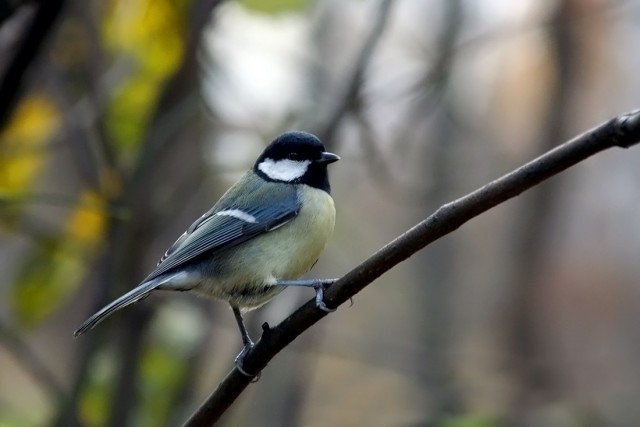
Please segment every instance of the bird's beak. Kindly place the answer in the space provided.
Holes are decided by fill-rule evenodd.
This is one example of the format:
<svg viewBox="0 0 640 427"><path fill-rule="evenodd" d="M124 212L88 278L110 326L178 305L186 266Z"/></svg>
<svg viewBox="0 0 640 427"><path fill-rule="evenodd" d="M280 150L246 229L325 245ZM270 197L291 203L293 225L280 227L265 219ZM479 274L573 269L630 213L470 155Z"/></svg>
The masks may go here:
<svg viewBox="0 0 640 427"><path fill-rule="evenodd" d="M320 159L317 160L316 163L324 164L328 164L333 163L341 159L340 158L339 156L333 153L329 152L323 152L321 155Z"/></svg>

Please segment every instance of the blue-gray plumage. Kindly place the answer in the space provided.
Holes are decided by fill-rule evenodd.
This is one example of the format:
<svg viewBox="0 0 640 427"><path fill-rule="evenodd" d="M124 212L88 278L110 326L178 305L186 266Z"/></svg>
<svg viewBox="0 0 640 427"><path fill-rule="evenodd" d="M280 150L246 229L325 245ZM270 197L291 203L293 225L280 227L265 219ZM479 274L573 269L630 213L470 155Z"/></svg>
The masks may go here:
<svg viewBox="0 0 640 427"><path fill-rule="evenodd" d="M232 307L242 334L244 348L237 360L239 365L252 344L243 323L240 310L258 308L289 285L313 286L315 282L295 280L312 268L333 232L335 217L335 209L328 180L327 165L340 159L337 155L326 152L321 142L313 135L302 132L288 132L275 139L263 152L249 171L223 195L213 208L193 223L166 252L155 269L139 286L106 306L88 319L74 334L79 335L92 328L113 312L139 300L156 290L188 291L229 302ZM325 308L319 292L317 302L321 308Z"/></svg>

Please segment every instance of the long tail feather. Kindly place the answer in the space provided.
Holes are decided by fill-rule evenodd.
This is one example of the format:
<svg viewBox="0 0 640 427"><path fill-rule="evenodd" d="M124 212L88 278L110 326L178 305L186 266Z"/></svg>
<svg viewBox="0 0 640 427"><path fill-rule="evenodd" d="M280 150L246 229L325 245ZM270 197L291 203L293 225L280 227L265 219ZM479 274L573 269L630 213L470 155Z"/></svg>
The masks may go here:
<svg viewBox="0 0 640 427"><path fill-rule="evenodd" d="M111 314L116 311L140 300L159 287L162 281L156 280L151 280L151 281L143 283L129 292L104 307L88 319L74 332L74 336L78 336L93 328Z"/></svg>

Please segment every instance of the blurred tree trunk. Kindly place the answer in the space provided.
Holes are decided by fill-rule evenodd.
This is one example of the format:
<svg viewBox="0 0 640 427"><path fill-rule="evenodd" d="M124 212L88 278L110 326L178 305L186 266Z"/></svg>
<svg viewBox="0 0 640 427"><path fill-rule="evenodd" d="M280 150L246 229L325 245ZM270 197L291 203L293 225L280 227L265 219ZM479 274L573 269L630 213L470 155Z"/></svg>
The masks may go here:
<svg viewBox="0 0 640 427"><path fill-rule="evenodd" d="M422 336L417 337L422 344L423 352L414 365L421 368L418 372L429 402L421 407L429 410L424 415L425 425L439 425L449 417L459 412L461 403L453 379L453 361L451 355L455 317L452 313L454 291L456 286L456 238L447 238L435 243L427 250L418 254L420 269L414 273L421 297L415 318L422 327ZM414 122L406 125L406 129L423 129L424 133L418 136L420 150L416 157L423 167L415 170L423 176L416 176L415 182L426 181L431 183L427 200L423 200L425 213L456 197L460 171L456 137L447 115L449 89L459 32L463 25L463 6L460 0L442 0L439 5L442 11L440 29L424 82L428 87L419 88L423 91L419 104L414 107ZM430 125L425 127L425 120L429 120Z"/></svg>
<svg viewBox="0 0 640 427"><path fill-rule="evenodd" d="M164 198L157 192L155 183L163 182L162 191L175 194L180 192L184 182L195 183L201 175L203 147L198 124L201 120L198 107L199 69L197 58L203 32L215 7L220 4L221 0L194 0L191 7L185 53L182 64L171 79L166 83L155 110L123 200L130 209L132 219L123 232L125 242L122 247L121 264L125 267L114 283L127 284L127 289L147 273L142 258L148 253L155 236L161 235L164 227L161 220L175 216L181 209L182 203L175 203L170 206L158 206L156 201ZM133 309L123 311L122 321L125 326L118 329L121 362L110 411L109 426L117 427L127 425L132 409L136 407L136 392L147 326L155 309L149 305L140 305ZM184 164L192 166L183 169Z"/></svg>
<svg viewBox="0 0 640 427"><path fill-rule="evenodd" d="M113 164L111 172L120 172L123 192L109 203L128 212L127 221L120 217L110 217L107 227L107 239L104 255L97 266L95 304L96 309L109 302L114 295L111 290L115 287L119 289L118 295L129 289L147 274L148 258L154 243L163 236L167 219L177 216L196 191L186 191L185 186L197 190L203 175L203 151L200 127L201 120L198 95L199 83L199 67L197 56L203 32L214 8L222 1L218 0L194 0L190 7L189 23L182 62L172 77L168 79L158 99L133 166L128 171ZM140 372L147 328L155 310L153 306L142 304L123 311L116 321L122 325L117 329L118 367L106 425L117 426L131 425L133 409L139 408ZM78 425L79 404L89 370L101 345L100 332L96 331L81 343L74 377L72 398L62 406L53 426ZM113 163L113 153L106 151L101 155ZM192 373L184 377L183 382L193 382L195 377ZM203 201L201 209L208 207L208 202ZM109 142L102 140L105 148L109 148ZM94 70L94 74L99 74L101 70ZM192 387L183 385L181 389Z"/></svg>
<svg viewBox="0 0 640 427"><path fill-rule="evenodd" d="M511 401L509 417L510 425L531 426L540 424L538 411L556 400L565 386L565 376L554 360L560 355L554 354L546 344L549 335L539 328L545 317L545 284L548 280L549 252L552 227L566 177L562 176L540 185L523 196L519 207L511 244L514 262L511 272L510 307L504 320L505 352L513 357L511 364L514 394L509 397ZM586 2L579 0L564 0L559 2L555 14L550 20L548 29L549 49L554 73L552 83L540 125L539 142L535 152L544 152L558 145L575 132L578 115L576 110L577 100L588 95L577 91L584 84L586 64L595 60L587 57L599 57L597 43L590 44L583 42L592 38L600 40L603 35L593 33L606 28L601 24L593 25L599 18L603 4L600 0Z"/></svg>
<svg viewBox="0 0 640 427"><path fill-rule="evenodd" d="M65 0L35 0L36 10L28 20L23 21L24 25L14 50L13 55L6 65L2 67L2 74L0 78L0 130L4 128L11 116L22 94L25 85L25 81L33 64L37 59L44 45L52 38L51 34L54 30L65 4ZM22 5L15 7L11 5L2 17L6 19L11 16L20 18L19 13L13 14L14 10L25 9L30 5ZM7 4L3 3L6 11Z"/></svg>
<svg viewBox="0 0 640 427"><path fill-rule="evenodd" d="M513 355L514 388L516 392L510 417L512 424L519 425L527 411L540 402L535 402L541 396L552 397L557 386L554 382L555 375L548 359L540 347L540 338L535 326L537 317L545 311L538 306L539 285L544 279L544 266L548 235L563 177L558 177L551 181L543 183L523 197L515 229L519 232L513 239L515 253L513 271L513 305L508 314L513 317L506 319L508 342L507 351ZM572 20L577 18L571 14L571 0L559 1L557 12L552 18L548 31L550 55L555 73L553 83L540 126L541 130L536 152L544 152L558 145L570 134L568 128L573 117L571 110L571 96L574 89L573 81L577 73L577 49L572 32Z"/></svg>

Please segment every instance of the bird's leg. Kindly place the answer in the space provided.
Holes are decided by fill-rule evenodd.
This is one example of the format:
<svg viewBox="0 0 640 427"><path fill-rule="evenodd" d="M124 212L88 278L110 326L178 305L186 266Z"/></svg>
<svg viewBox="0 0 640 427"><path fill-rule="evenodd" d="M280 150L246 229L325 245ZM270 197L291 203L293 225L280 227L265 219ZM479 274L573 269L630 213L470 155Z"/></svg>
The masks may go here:
<svg viewBox="0 0 640 427"><path fill-rule="evenodd" d="M251 349L253 348L254 344L249 335L243 320L242 315L239 308L232 305L231 307L233 312L241 334L243 344L243 348L234 360L237 370L246 376L251 377L255 376L248 373L244 370L242 366L244 358Z"/></svg>
<svg viewBox="0 0 640 427"><path fill-rule="evenodd" d="M333 312L337 309L327 307L324 301L324 289L338 280L339 279L302 279L300 280L280 280L275 284L278 286L293 286L312 287L315 291L315 303L318 308L326 312Z"/></svg>

